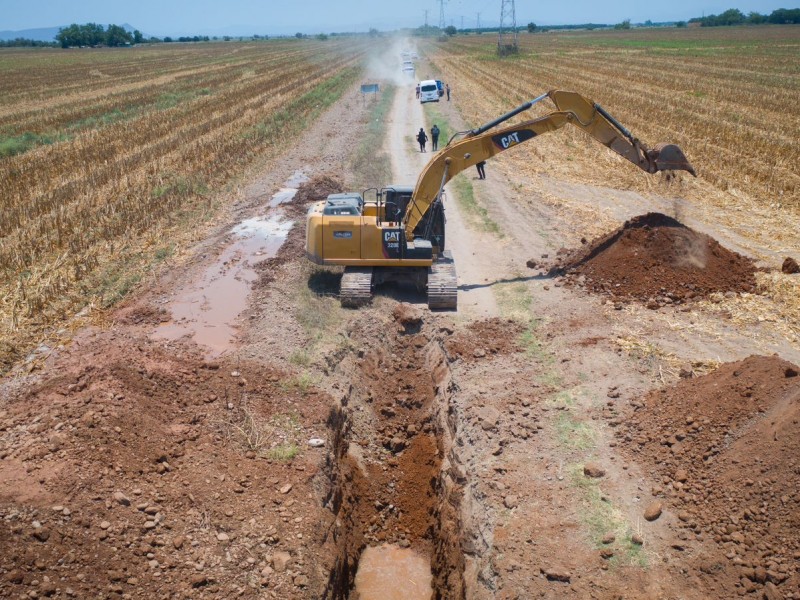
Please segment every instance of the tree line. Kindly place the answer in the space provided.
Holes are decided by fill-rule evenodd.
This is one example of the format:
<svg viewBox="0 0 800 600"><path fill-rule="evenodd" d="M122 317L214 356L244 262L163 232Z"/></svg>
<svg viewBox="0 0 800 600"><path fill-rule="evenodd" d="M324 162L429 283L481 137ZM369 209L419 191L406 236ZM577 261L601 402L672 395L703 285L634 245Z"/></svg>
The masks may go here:
<svg viewBox="0 0 800 600"><path fill-rule="evenodd" d="M103 46L116 47L141 43L145 41L142 33L138 30L130 32L121 26L112 24L105 28L101 25L94 23L76 24L60 28L56 36L56 40L62 48L91 46Z"/></svg>
<svg viewBox="0 0 800 600"><path fill-rule="evenodd" d="M779 9L775 10L769 15L751 12L746 16L741 10L732 8L718 15L712 15L694 18L689 20L690 23L698 23L704 27L741 25L754 24L796 24L800 23L800 8L796 9Z"/></svg>

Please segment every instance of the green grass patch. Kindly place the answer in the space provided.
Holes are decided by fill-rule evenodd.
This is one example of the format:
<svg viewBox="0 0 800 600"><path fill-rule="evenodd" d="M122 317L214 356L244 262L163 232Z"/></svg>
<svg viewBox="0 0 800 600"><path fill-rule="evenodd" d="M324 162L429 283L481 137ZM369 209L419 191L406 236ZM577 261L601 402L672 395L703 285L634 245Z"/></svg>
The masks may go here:
<svg viewBox="0 0 800 600"><path fill-rule="evenodd" d="M125 261L124 265L114 265L109 267L98 278L102 283L97 291L97 293L100 298L100 303L103 308L109 308L122 300L136 288L142 280L142 272L138 265L138 261L135 257L130 260Z"/></svg>
<svg viewBox="0 0 800 600"><path fill-rule="evenodd" d="M154 187L151 191L151 195L155 198L162 198L166 196L179 196L183 197L191 195L203 196L209 192L209 188L203 180L196 176L186 176L174 174L167 174L162 177L164 182L160 185Z"/></svg>
<svg viewBox="0 0 800 600"><path fill-rule="evenodd" d="M155 257L156 261L160 262L165 260L169 258L174 255L175 248L174 245L169 245L161 248L157 249L155 253Z"/></svg>
<svg viewBox="0 0 800 600"><path fill-rule="evenodd" d="M330 338L338 328L344 317L343 311L337 298L341 277L341 269L311 266L308 271L308 285L299 288L295 301L294 315L297 320L313 343Z"/></svg>
<svg viewBox="0 0 800 600"><path fill-rule="evenodd" d="M502 315L507 318L523 323L528 323L534 328L539 325L539 321L532 321L531 316L532 298L526 284L521 282L516 282L512 283L496 283L493 288L497 303ZM526 342L531 340L522 340L524 347L528 347Z"/></svg>
<svg viewBox="0 0 800 600"><path fill-rule="evenodd" d="M292 364L297 366L308 367L311 365L312 361L311 355L309 353L306 349L299 349L292 352L289 357L289 362Z"/></svg>
<svg viewBox="0 0 800 600"><path fill-rule="evenodd" d="M596 434L591 425L581 421L576 420L567 410L560 411L555 421L555 428L558 440L565 447L577 450L588 450L594 448Z"/></svg>
<svg viewBox="0 0 800 600"><path fill-rule="evenodd" d="M69 139L66 134L38 134L30 132L26 132L20 135L4 137L0 138L0 157L9 157L24 153L36 147L51 144Z"/></svg>
<svg viewBox="0 0 800 600"><path fill-rule="evenodd" d="M487 209L478 202L475 197L473 185L471 180L465 173L461 173L451 180L451 186L455 193L456 198L468 222L476 229L496 235L501 238L504 236L498 224L494 221L490 217Z"/></svg>
<svg viewBox="0 0 800 600"><path fill-rule="evenodd" d="M623 514L603 494L600 488L600 480L587 477L583 474L583 464L573 464L568 467L571 485L579 491L582 508L580 514L582 523L585 528L591 544L595 549L608 548L613 550L615 554L609 562L613 566L636 566L646 569L649 565L648 557L642 546L630 542L633 532ZM616 538L613 543L608 545L602 544L603 537L611 532Z"/></svg>
<svg viewBox="0 0 800 600"><path fill-rule="evenodd" d="M300 453L300 449L298 445L294 443L283 443L269 449L266 454L267 458L278 461L286 462L292 460Z"/></svg>
<svg viewBox="0 0 800 600"><path fill-rule="evenodd" d="M303 395L307 395L316 384L315 378L309 372L304 372L289 379L285 380L280 383L281 388L285 391L296 391Z"/></svg>

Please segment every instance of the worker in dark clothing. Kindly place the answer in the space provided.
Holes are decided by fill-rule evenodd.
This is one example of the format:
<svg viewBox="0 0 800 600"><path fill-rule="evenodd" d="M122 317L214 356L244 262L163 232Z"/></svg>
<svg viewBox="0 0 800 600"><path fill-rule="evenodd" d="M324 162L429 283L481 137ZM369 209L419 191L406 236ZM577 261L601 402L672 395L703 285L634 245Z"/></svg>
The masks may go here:
<svg viewBox="0 0 800 600"><path fill-rule="evenodd" d="M436 151L438 148L438 139L440 131L436 124L434 124L431 130L432 151Z"/></svg>
<svg viewBox="0 0 800 600"><path fill-rule="evenodd" d="M447 101L450 101L450 94L451 90L450 89L449 83L447 83L445 89L446 91Z"/></svg>
<svg viewBox="0 0 800 600"><path fill-rule="evenodd" d="M420 128L416 138L419 143L420 147L420 152L426 152L425 146L428 138L423 128Z"/></svg>
<svg viewBox="0 0 800 600"><path fill-rule="evenodd" d="M485 161L481 161L476 164L477 172L478 170L479 179L484 179L486 178L485 174L485 170L484 168L486 163Z"/></svg>
<svg viewBox="0 0 800 600"><path fill-rule="evenodd" d="M416 87L416 98L419 99L420 95L420 84L417 84Z"/></svg>

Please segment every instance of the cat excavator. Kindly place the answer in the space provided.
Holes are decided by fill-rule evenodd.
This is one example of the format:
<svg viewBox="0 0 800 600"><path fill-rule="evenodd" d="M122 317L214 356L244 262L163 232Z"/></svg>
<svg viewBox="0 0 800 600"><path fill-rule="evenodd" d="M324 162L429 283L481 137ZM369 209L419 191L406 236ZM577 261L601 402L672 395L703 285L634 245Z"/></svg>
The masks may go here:
<svg viewBox="0 0 800 600"><path fill-rule="evenodd" d="M340 286L340 299L343 306L356 307L369 302L376 287L387 282L410 282L426 292L430 309L457 309L457 282L455 264L445 245L444 188L448 181L463 170L543 134L555 131L568 124L578 127L612 150L648 173L678 170L696 173L680 148L672 144L657 144L651 150L636 138L601 106L576 92L552 90L477 128L455 134L424 168L414 187L391 185L378 189L332 195L310 207L307 214L306 255L312 262L322 265L340 265L345 267ZM494 128L549 97L557 109L544 116L499 129ZM364 200L368 192L374 192L374 199Z"/></svg>

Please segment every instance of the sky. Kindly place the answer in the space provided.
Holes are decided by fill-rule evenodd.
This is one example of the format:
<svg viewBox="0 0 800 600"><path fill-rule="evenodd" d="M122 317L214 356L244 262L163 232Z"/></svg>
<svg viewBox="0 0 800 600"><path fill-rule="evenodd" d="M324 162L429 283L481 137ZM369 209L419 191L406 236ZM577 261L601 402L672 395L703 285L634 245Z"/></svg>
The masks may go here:
<svg viewBox="0 0 800 600"><path fill-rule="evenodd" d="M148 35L243 35L365 31L372 27L385 30L419 26L425 22L425 10L429 25L439 25L440 0L123 0L0 0L0 30L18 30L67 25L73 23L130 24ZM796 8L800 3L796 0L675 0L652 3L639 0L548 2L528 0L515 0L517 27L523 27L531 21L539 25L575 24L591 22L613 24L629 19L634 23L650 20L654 22L685 20L698 16L721 13L730 8L738 8L746 14L752 11L767 14L778 8ZM445 24L457 26L475 27L479 12L481 26L498 26L502 0L446 0L444 4Z"/></svg>

